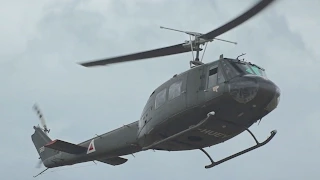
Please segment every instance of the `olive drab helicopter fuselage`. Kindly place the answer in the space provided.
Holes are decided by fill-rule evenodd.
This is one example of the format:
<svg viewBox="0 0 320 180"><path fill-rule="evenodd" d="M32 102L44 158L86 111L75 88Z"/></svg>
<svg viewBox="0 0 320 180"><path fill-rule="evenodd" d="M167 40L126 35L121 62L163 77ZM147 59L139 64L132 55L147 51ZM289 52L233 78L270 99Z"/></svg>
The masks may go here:
<svg viewBox="0 0 320 180"><path fill-rule="evenodd" d="M153 149L170 151L187 150L202 148L214 145L227 140L241 133L270 112L275 109L279 101L280 91L278 87L270 80L266 76L265 70L256 65L236 59L221 58L220 60L198 66L191 69L178 75L175 75L169 80L157 88L152 93L143 110L142 115L139 121L139 128L138 137L142 147L148 146L164 138L169 137L190 127L197 124L207 117L207 114L213 111L215 114L215 120L210 121L202 128L196 129L178 137L173 141L166 142L153 146Z"/></svg>
<svg viewBox="0 0 320 180"><path fill-rule="evenodd" d="M139 60L196 51L195 55L190 63L191 68L181 74L175 75L152 92L142 112L140 119L101 135L89 139L81 143L76 144L59 140L52 141L48 136L49 130L38 106L34 107L40 119L42 126L34 126L35 131L31 137L40 157L39 165L43 164L47 168L36 176L51 168L92 161L97 161L114 166L124 164L128 160L121 156L133 154L141 151L150 150L178 151L200 149L212 162L204 168L210 168L262 146L269 142L275 135L277 131L271 131L271 135L264 142L259 142L248 128L261 119L276 108L279 102L280 90L277 85L268 79L264 69L254 64L238 59L224 58L222 54L215 62L204 63L199 58L199 52L203 50L201 46L205 45L205 51L208 43L215 40L233 43L233 42L215 38L246 21L260 12L275 1L273 0L262 0L238 17L218 28L205 34L162 27L160 28L182 32L188 34L195 39L171 46L117 57L81 63L82 66L88 67L105 65ZM248 131L256 141L256 145L217 161L213 161L204 148L218 144L228 140L243 132Z"/></svg>

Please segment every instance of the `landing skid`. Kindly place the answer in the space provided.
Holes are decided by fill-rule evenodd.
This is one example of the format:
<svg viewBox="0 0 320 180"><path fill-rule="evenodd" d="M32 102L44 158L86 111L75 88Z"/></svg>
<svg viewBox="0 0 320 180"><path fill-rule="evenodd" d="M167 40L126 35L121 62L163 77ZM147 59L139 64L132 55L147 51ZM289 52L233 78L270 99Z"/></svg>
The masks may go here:
<svg viewBox="0 0 320 180"><path fill-rule="evenodd" d="M199 149L210 159L211 163L211 164L204 167L207 169L208 169L220 164L224 162L232 159L236 157L244 154L260 147L268 143L276 135L277 131L275 130L271 131L271 135L264 141L260 143L251 131L247 128L244 129L247 131L248 131L255 141L256 143L256 145L239 152L220 160L216 162L212 160L211 156L202 148ZM178 133L161 140L153 143L150 145L142 148L142 150L145 150L152 149L158 145L178 137L188 132L201 127L202 126L204 126L215 114L215 112L211 111L213 112L208 113L206 118L197 124L198 125L190 126L189 128L182 131Z"/></svg>
<svg viewBox="0 0 320 180"><path fill-rule="evenodd" d="M256 143L256 145L239 152L227 157L216 162L214 162L208 153L202 148L200 150L210 159L211 163L211 164L204 167L207 169L208 169L220 164L224 162L232 159L236 157L244 154L260 147L266 144L276 135L277 131L275 130L271 131L271 135L264 141L260 143L256 138L252 132L248 129L246 129L254 139Z"/></svg>

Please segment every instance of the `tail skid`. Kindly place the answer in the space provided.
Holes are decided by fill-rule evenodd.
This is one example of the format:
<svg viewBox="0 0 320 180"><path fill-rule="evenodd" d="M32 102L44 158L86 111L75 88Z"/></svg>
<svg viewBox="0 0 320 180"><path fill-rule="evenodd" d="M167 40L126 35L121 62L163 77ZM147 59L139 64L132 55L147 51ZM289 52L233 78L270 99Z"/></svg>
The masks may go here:
<svg viewBox="0 0 320 180"><path fill-rule="evenodd" d="M37 174L38 175L33 176L34 178L42 174L50 168L46 168L46 169Z"/></svg>

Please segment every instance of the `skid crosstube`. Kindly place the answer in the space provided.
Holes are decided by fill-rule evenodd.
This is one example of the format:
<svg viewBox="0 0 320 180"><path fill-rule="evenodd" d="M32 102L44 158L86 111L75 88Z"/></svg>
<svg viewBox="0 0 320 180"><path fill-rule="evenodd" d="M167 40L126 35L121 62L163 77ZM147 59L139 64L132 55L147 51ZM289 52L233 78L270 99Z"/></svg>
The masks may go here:
<svg viewBox="0 0 320 180"><path fill-rule="evenodd" d="M256 138L252 132L248 129L246 129L254 139L256 143L256 145L239 152L225 158L218 161L214 162L210 156L205 150L201 148L200 150L204 153L205 153L208 158L210 159L211 163L210 165L205 166L206 169L211 168L224 162L232 159L236 157L244 154L260 147L266 144L276 135L277 131L275 130L271 131L271 135L264 141L260 143Z"/></svg>

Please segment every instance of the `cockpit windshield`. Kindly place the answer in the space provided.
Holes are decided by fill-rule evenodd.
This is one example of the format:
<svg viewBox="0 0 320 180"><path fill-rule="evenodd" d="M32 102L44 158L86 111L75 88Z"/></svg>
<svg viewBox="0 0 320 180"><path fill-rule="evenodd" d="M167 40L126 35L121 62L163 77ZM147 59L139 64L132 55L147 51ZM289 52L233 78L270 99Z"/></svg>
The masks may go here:
<svg viewBox="0 0 320 180"><path fill-rule="evenodd" d="M266 77L266 73L265 73L264 69L261 68L253 64L248 63L239 61L235 61L231 60L229 61L232 66L241 74L252 74L264 77Z"/></svg>

